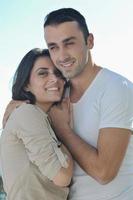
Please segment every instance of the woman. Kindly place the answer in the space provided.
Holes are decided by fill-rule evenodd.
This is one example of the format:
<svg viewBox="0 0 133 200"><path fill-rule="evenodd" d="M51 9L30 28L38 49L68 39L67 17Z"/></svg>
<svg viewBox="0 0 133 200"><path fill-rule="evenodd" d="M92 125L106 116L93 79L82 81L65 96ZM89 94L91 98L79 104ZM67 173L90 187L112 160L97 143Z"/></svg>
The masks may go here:
<svg viewBox="0 0 133 200"><path fill-rule="evenodd" d="M68 187L70 183L72 175L73 164L71 156L65 147L57 139L54 132L51 127L47 114L53 104L62 100L61 99L64 91L65 80L61 73L55 68L50 58L48 50L34 49L26 54L20 63L15 75L12 90L12 95L14 100L29 100L29 104L24 103L13 111L8 120L1 136L1 153L2 175L5 190L7 194L7 199L10 200L63 200L67 199L68 191Z"/></svg>

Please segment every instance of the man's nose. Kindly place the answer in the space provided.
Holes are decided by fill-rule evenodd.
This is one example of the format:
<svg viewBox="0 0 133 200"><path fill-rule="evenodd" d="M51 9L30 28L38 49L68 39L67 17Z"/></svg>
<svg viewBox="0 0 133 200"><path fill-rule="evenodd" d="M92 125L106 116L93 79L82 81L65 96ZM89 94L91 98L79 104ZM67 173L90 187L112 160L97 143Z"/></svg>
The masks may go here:
<svg viewBox="0 0 133 200"><path fill-rule="evenodd" d="M66 61L69 57L68 53L66 49L62 47L61 49L60 47L59 54L59 60L62 62L66 62Z"/></svg>

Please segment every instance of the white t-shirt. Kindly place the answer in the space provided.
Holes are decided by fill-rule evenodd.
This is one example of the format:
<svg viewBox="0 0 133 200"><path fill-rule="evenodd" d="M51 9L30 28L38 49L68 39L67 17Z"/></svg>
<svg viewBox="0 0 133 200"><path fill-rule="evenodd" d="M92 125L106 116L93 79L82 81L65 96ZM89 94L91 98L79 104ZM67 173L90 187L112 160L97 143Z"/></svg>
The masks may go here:
<svg viewBox="0 0 133 200"><path fill-rule="evenodd" d="M107 69L103 68L98 74L92 83L86 91L78 102L73 104L74 131L83 139L90 144L95 147L97 147L97 142L99 131L99 129L106 127L116 127L130 129L132 130L133 112L133 84L125 78ZM113 200L111 199L119 200L133 200L133 135L131 138L125 157L118 174L113 181L105 185L102 185L96 181L82 170L75 161L75 167L73 179L73 183L71 187L70 195L69 200Z"/></svg>

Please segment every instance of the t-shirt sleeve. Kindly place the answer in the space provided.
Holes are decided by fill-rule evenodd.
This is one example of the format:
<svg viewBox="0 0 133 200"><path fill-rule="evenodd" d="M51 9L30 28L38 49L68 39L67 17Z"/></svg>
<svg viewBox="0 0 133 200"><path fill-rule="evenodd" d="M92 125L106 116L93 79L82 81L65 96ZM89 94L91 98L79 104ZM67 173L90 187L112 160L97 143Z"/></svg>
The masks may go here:
<svg viewBox="0 0 133 200"><path fill-rule="evenodd" d="M106 91L104 93L102 97L101 105L100 118L100 128L110 127L123 128L133 130L133 126L132 128L133 122L133 87L130 82L126 81L118 81L111 83L106 87Z"/></svg>
<svg viewBox="0 0 133 200"><path fill-rule="evenodd" d="M62 152L60 147L58 147L58 142L56 136L54 135L56 137L52 137L50 128L51 128L46 116L41 113L32 105L24 105L20 108L18 108L19 110L17 111L16 118L18 125L18 131L17 129L18 136L23 142L30 161L36 165L40 170L43 175L48 177L51 180L55 177L61 168L62 167L67 168L68 166L67 159L67 155Z"/></svg>

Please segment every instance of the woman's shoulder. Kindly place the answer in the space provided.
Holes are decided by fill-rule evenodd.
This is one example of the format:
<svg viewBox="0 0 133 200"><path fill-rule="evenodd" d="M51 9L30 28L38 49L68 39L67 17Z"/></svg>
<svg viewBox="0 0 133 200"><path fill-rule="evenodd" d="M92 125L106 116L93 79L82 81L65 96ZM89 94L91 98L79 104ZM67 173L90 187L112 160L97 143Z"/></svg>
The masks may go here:
<svg viewBox="0 0 133 200"><path fill-rule="evenodd" d="M31 128L31 124L34 128L40 127L41 128L42 126L46 126L46 118L47 116L45 112L44 112L40 109L36 105L23 103L22 105L15 109L13 113L11 115L9 119L12 123L18 124L19 127L23 127L28 128L30 126Z"/></svg>
<svg viewBox="0 0 133 200"><path fill-rule="evenodd" d="M29 121L32 117L32 121L34 119L46 118L47 117L46 113L42 111L42 110L38 108L38 106L31 104L23 103L22 105L15 109L11 115L11 118L15 118L17 120L22 119L24 121L28 120L26 121Z"/></svg>
<svg viewBox="0 0 133 200"><path fill-rule="evenodd" d="M24 103L23 103L13 111L12 116L14 116L19 117L17 116L24 114L28 114L26 115L32 114L36 112L35 105Z"/></svg>
<svg viewBox="0 0 133 200"><path fill-rule="evenodd" d="M45 116L47 116L47 114L43 111L37 106L37 105L24 103L18 107L14 110L14 112L16 115L20 114L24 114L22 113L30 115L29 114L35 115L33 114L41 114Z"/></svg>

